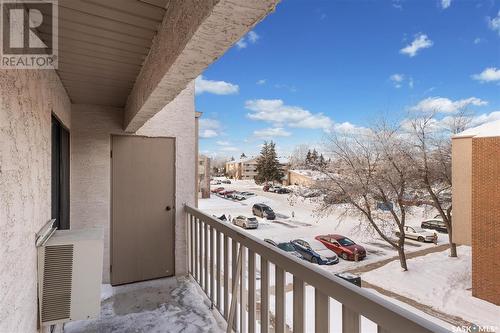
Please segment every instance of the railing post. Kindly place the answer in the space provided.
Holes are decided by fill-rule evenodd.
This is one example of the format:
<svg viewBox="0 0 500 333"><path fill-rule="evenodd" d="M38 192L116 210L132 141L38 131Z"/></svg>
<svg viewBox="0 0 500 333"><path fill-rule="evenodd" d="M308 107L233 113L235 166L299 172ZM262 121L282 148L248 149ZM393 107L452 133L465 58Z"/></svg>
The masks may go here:
<svg viewBox="0 0 500 333"><path fill-rule="evenodd" d="M293 280L293 333L305 333L305 301L306 303L305 294L305 289L303 280L300 279L294 275Z"/></svg>
<svg viewBox="0 0 500 333"><path fill-rule="evenodd" d="M199 276L199 263L201 259L200 255L199 254L199 223L197 218L194 219L194 223L195 249L194 254L195 258L194 265L195 273L195 277L196 281L200 284L201 282Z"/></svg>
<svg viewBox="0 0 500 333"><path fill-rule="evenodd" d="M240 251L241 262L239 263L240 267L240 332L245 332L246 328L246 307L247 303L246 282L246 250L244 246L240 244L240 248L239 253Z"/></svg>
<svg viewBox="0 0 500 333"><path fill-rule="evenodd" d="M235 270L235 277L232 282L232 292L230 309L227 324L227 328L225 332L230 333L234 330L236 330L236 324L234 323L237 315L236 310L237 301L239 285L239 281L238 277L241 273L241 269L242 253L241 248L240 250L237 259Z"/></svg>
<svg viewBox="0 0 500 333"><path fill-rule="evenodd" d="M229 313L229 278L230 274L229 259L229 237L226 235L224 235L224 317L227 321Z"/></svg>
<svg viewBox="0 0 500 333"><path fill-rule="evenodd" d="M219 311L221 311L222 307L221 306L221 272L223 268L222 268L221 264L222 260L221 255L221 234L219 230L217 230L216 233L216 305Z"/></svg>
<svg viewBox="0 0 500 333"><path fill-rule="evenodd" d="M315 332L329 332L329 297L317 288L315 288Z"/></svg>
<svg viewBox="0 0 500 333"><path fill-rule="evenodd" d="M261 296L260 294L261 300L260 307L261 329L261 333L268 333L269 329L269 274L268 276L269 267L268 260L261 256L261 277L260 281L261 285Z"/></svg>
<svg viewBox="0 0 500 333"><path fill-rule="evenodd" d="M209 295L209 284L208 279L209 275L208 258L209 254L208 247L208 227L207 223L204 223L204 289L206 294Z"/></svg>
<svg viewBox="0 0 500 333"><path fill-rule="evenodd" d="M276 333L284 333L285 331L286 320L285 319L286 308L285 285L285 273L284 269L276 265L275 266L275 291L276 289L275 296L275 326Z"/></svg>
<svg viewBox="0 0 500 333"><path fill-rule="evenodd" d="M256 292L255 287L255 254L253 250L248 249L248 333L255 333L255 315L256 311L255 292Z"/></svg>
<svg viewBox="0 0 500 333"><path fill-rule="evenodd" d="M350 309L344 305L342 305L342 333L359 333L360 329L360 314L355 311L351 309Z"/></svg>
<svg viewBox="0 0 500 333"><path fill-rule="evenodd" d="M214 254L215 250L215 243L214 241L215 231L213 227L210 227L210 231L209 235L210 241L210 298L213 305L215 302L215 276L214 274L215 258Z"/></svg>

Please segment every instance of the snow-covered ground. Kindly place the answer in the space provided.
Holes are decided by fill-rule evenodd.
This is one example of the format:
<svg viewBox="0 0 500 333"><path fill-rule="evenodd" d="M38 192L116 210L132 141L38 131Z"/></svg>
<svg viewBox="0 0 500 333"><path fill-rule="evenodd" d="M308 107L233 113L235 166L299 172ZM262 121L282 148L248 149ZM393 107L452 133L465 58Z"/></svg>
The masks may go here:
<svg viewBox="0 0 500 333"><path fill-rule="evenodd" d="M434 253L408 260L408 272L402 272L397 262L392 262L380 268L363 274L362 278L372 284L388 289L399 294L413 299L420 303L428 305L435 309L464 319L480 326L495 326L500 330L500 307L472 296L471 291L471 247L461 245L458 249L458 258L450 258L447 252Z"/></svg>
<svg viewBox="0 0 500 333"><path fill-rule="evenodd" d="M357 243L365 247L368 253L366 259L360 262L346 261L340 260L339 264L321 267L333 273L341 272L397 255L397 252L372 231L370 231L366 224L355 217L343 216L343 208L326 217L319 217L315 212L316 204L313 199L298 199L286 194L280 194L265 192L251 180L232 180L232 184L212 185L212 188L220 186L229 189L253 192L257 195L242 201L234 201L212 195L210 199L199 199L199 208L211 215L220 216L224 214L232 218L239 215L252 216L252 206L256 203L264 203L268 205L276 212L277 216L275 222L259 218L259 228L255 230L244 230L262 239L269 238L278 242L288 241L299 238L309 241L313 240L315 236L323 234L341 234L350 238ZM408 225L419 226L422 220L432 217L422 209L416 209L414 214L408 217ZM411 252L436 246L432 243L421 243L407 239L406 252ZM447 243L447 235L439 234L438 244Z"/></svg>

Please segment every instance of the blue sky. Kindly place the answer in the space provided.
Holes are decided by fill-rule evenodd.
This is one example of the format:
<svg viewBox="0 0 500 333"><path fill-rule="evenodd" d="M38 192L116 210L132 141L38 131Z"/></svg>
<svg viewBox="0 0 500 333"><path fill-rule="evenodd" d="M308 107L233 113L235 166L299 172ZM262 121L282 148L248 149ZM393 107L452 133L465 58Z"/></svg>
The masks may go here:
<svg viewBox="0 0 500 333"><path fill-rule="evenodd" d="M283 0L271 14L210 67L197 79L196 110L203 112L200 128L200 151L211 155L236 157L244 151L247 155L257 154L263 141L272 139L276 142L280 155L287 155L299 144L317 145L328 131L337 128L348 129L367 126L382 115L402 120L409 111L418 112L432 108L441 110L440 116L444 117L464 107L476 114L475 124L492 119L500 119L500 1L446 0L339 1L325 0Z"/></svg>

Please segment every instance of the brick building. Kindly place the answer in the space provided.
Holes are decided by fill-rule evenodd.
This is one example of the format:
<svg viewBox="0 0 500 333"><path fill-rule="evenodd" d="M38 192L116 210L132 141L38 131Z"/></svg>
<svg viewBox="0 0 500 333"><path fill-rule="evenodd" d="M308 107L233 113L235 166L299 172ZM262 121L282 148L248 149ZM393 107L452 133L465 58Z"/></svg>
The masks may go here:
<svg viewBox="0 0 500 333"><path fill-rule="evenodd" d="M472 246L472 295L500 306L500 262L499 258L500 254L500 126L500 120L482 125L465 131L453 137L452 142L453 210L453 239L458 244L468 245Z"/></svg>

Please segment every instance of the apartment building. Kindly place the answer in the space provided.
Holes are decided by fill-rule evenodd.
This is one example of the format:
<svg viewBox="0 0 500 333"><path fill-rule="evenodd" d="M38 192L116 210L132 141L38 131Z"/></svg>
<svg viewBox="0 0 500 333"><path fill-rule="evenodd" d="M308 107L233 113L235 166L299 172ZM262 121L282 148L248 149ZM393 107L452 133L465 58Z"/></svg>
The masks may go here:
<svg viewBox="0 0 500 333"><path fill-rule="evenodd" d="M472 295L500 306L500 263L497 259L500 255L500 119L465 131L452 138L453 230L453 239L457 244L472 245Z"/></svg>

